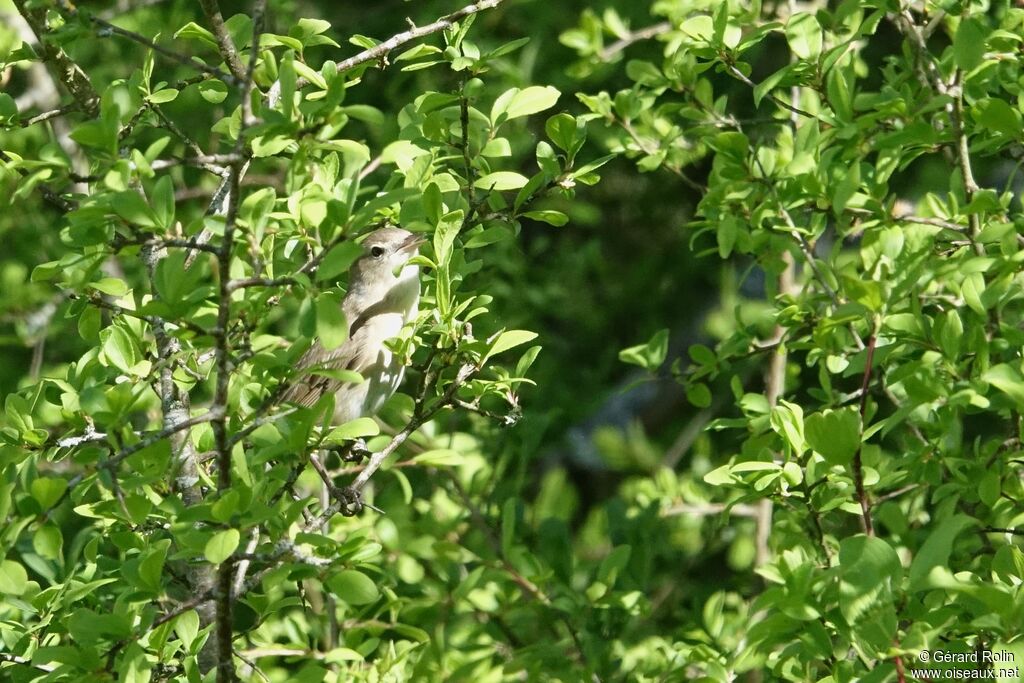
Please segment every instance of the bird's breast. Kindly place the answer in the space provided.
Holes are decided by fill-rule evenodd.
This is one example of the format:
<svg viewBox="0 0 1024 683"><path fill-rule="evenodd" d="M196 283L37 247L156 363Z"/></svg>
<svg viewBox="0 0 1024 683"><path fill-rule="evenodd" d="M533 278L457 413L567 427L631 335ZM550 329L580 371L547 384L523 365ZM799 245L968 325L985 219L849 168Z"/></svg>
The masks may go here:
<svg viewBox="0 0 1024 683"><path fill-rule="evenodd" d="M338 393L335 416L337 422L346 422L361 416L370 416L376 414L391 395L396 391L402 380L405 368L401 361L384 342L399 335L406 321L406 315L398 313L382 313L369 318L356 334L359 339L352 339L367 351L357 369L364 378L362 383L349 386Z"/></svg>

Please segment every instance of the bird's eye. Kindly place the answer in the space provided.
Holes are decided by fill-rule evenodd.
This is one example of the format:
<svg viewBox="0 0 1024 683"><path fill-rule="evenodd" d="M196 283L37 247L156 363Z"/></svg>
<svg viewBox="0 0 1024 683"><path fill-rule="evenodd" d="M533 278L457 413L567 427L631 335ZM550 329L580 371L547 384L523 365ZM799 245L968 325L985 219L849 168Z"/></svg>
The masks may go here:
<svg viewBox="0 0 1024 683"><path fill-rule="evenodd" d="M384 248L380 246L373 246L370 251L371 255L375 258L379 258L383 256L385 252Z"/></svg>

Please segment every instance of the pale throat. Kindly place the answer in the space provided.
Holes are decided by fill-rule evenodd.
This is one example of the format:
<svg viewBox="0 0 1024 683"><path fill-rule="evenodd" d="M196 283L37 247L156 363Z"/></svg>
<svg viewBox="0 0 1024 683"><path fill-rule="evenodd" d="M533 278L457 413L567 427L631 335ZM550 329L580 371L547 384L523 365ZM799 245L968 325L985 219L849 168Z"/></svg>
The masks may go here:
<svg viewBox="0 0 1024 683"><path fill-rule="evenodd" d="M405 265L397 276L388 274L384 282L359 282L347 295L344 302L345 313L351 324L358 319L363 324L372 319L379 319L382 315L395 320L399 328L417 312L420 287L418 265Z"/></svg>
<svg viewBox="0 0 1024 683"><path fill-rule="evenodd" d="M388 308L393 311L409 314L415 312L420 292L419 267L415 265L406 265L398 275L396 283L391 288L386 298Z"/></svg>

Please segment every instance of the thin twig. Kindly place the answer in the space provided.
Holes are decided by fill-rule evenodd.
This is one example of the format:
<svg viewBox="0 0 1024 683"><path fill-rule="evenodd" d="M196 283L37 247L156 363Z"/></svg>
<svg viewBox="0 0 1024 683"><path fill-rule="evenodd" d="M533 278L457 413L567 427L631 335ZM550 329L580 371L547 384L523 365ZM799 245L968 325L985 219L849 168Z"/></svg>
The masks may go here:
<svg viewBox="0 0 1024 683"><path fill-rule="evenodd" d="M338 63L336 67L339 73L369 62L380 61L394 50L410 42L450 28L458 21L468 16L500 5L505 0L482 0L474 4L468 5L425 26L413 27L406 31L399 33L380 43ZM281 94L281 83L277 80L268 93L268 101L271 107L276 106ZM299 79L296 83L296 88L306 84L305 79Z"/></svg>
<svg viewBox="0 0 1024 683"><path fill-rule="evenodd" d="M868 536L874 536L874 531L870 510L871 505L864 487L864 483L862 459L862 442L859 442L852 461L852 467L856 493L861 509L864 532ZM861 391L859 410L862 426L866 418L867 401L869 395L868 391L872 374L873 359L876 343L876 333L874 332L868 337L866 349L865 368L862 376Z"/></svg>
<svg viewBox="0 0 1024 683"><path fill-rule="evenodd" d="M911 215L902 215L898 216L894 216L893 221L927 225L963 233L968 231L969 227L950 221L932 217L926 217Z"/></svg>
<svg viewBox="0 0 1024 683"><path fill-rule="evenodd" d="M142 45L171 60L222 80L227 84L237 86L240 82L233 75L222 70L207 64L195 57L176 52L160 45L143 35L120 27L95 15L89 15L87 19L101 28L99 32L101 36L105 33L114 34ZM61 4L74 17L79 11L62 0Z"/></svg>
<svg viewBox="0 0 1024 683"><path fill-rule="evenodd" d="M617 54L633 44L640 41L647 40L670 31L674 27L671 23L667 21L646 27L630 33L604 48L597 53L597 58L602 61L608 61Z"/></svg>
<svg viewBox="0 0 1024 683"><path fill-rule="evenodd" d="M757 519L760 514L758 506L739 504L733 506L723 503L704 503L700 504L690 503L680 503L669 506L660 512L661 517L687 516L700 517L709 517L727 513L732 516L753 518Z"/></svg>
<svg viewBox="0 0 1024 683"><path fill-rule="evenodd" d="M44 122L73 112L80 111L80 106L76 101L58 108L38 114L16 124L20 127L28 127L37 123Z"/></svg>
<svg viewBox="0 0 1024 683"><path fill-rule="evenodd" d="M770 91L766 96L776 104L792 113L812 119L817 119L818 117L787 102ZM727 69L731 73L739 80L752 88L756 88L757 84L740 71L732 62L728 55L723 55L723 61Z"/></svg>
<svg viewBox="0 0 1024 683"><path fill-rule="evenodd" d="M65 86L83 112L95 117L99 110L99 96L85 72L54 42L46 39L48 32L45 6L41 5L28 6L25 0L14 0L14 4L39 41L43 61L49 65L56 81Z"/></svg>
<svg viewBox="0 0 1024 683"><path fill-rule="evenodd" d="M215 360L216 376L213 406L222 411L212 423L218 467L218 492L224 496L232 486L231 461L232 444L229 440L227 420L228 393L232 368L230 355L229 324L231 311L230 270L240 199L240 180L246 161L241 153L245 142L246 129L253 124L251 113L246 106L253 86L253 75L258 57L266 0L256 0L253 10L252 47L241 91L242 109L241 125L234 147L235 160L229 166L227 205L223 237L217 256L218 266L218 309L215 342ZM218 567L216 606L217 683L234 683L236 676L233 658L233 598L234 560L230 556Z"/></svg>
<svg viewBox="0 0 1024 683"><path fill-rule="evenodd" d="M251 557L259 543L260 537L260 531L258 527L254 527L251 532L250 538L245 548L244 553L237 565L235 579L232 588L232 595L238 595L244 587L247 573L252 561Z"/></svg>
<svg viewBox="0 0 1024 683"><path fill-rule="evenodd" d="M212 29L221 54L233 75L240 81L244 79L246 72L230 34L227 29L217 0L200 0L201 7Z"/></svg>
<svg viewBox="0 0 1024 683"><path fill-rule="evenodd" d="M961 176L961 181L966 203L970 204L979 188L974 176L970 157L969 142L964 129L963 76L962 69L957 69L954 78L954 98L950 116L953 135L956 141L957 158ZM985 247L978 240L981 230L981 219L978 211L973 211L967 215L970 227L970 236L974 244L975 251L978 255L985 256Z"/></svg>
<svg viewBox="0 0 1024 683"><path fill-rule="evenodd" d="M617 118L616 121L630 137L641 151L649 156L656 154L659 149L650 147L640 136L633 125L627 119ZM675 175L689 187L699 193L704 194L707 192L707 188L689 177L682 169L676 166L662 163L662 167L667 169Z"/></svg>
<svg viewBox="0 0 1024 683"><path fill-rule="evenodd" d="M412 416L404 428L394 435L388 444L380 451L372 454L350 486L335 491L336 501L305 525L303 531L308 532L317 528L340 511L347 515L354 515L365 505L362 501L362 490L386 459L406 441L412 434L444 408L451 405L458 389L480 369L479 365L468 363L461 366L441 397L427 407L427 394L433 385L434 374L431 368L432 352L425 367Z"/></svg>
<svg viewBox="0 0 1024 683"><path fill-rule="evenodd" d="M213 421L219 417L221 413L216 407L212 407L208 411L202 414L169 424L159 431L124 449L114 456L100 463L101 467L108 469L114 468L124 460L132 455L169 437L180 433L197 425Z"/></svg>

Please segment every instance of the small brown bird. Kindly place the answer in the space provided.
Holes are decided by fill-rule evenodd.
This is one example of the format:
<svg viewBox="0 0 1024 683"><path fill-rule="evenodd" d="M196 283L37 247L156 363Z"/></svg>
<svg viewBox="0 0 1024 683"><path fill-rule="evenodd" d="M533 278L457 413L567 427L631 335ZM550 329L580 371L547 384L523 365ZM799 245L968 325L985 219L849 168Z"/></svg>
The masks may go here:
<svg viewBox="0 0 1024 683"><path fill-rule="evenodd" d="M372 231L362 242L363 253L350 269L349 287L342 304L348 327L348 339L338 349L326 350L318 340L298 361L297 369L342 369L360 373L365 380L359 384L311 374L302 378L287 391L283 400L310 407L329 391L335 394L335 423L340 424L361 417L374 415L399 386L404 374L404 365L383 342L400 334L403 326L417 315L420 287L418 267L408 263L425 239L402 228L388 227Z"/></svg>

